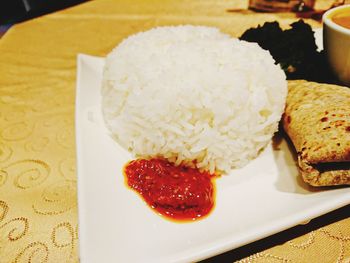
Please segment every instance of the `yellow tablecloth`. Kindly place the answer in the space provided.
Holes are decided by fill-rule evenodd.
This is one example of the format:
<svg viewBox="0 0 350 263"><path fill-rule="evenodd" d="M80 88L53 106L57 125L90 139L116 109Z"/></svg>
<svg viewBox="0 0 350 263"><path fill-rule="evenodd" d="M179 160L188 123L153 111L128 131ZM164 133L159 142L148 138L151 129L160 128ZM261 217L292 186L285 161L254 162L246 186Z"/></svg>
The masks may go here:
<svg viewBox="0 0 350 263"><path fill-rule="evenodd" d="M195 24L215 26L232 35L238 36L246 29L264 22L277 20L285 27L297 19L292 13L276 14L256 13L247 10L247 1L241 0L150 0L146 1L110 0L100 0L87 3L16 25L10 29L0 41L0 262L78 262L78 252L76 182L75 161L74 116L76 61L77 53L85 53L93 55L104 56L119 42L128 35L160 25ZM297 228L217 257L208 261L218 260L228 262L245 257L241 262L350 262L350 210L348 206L335 213L319 219L313 224ZM331 1L317 1L319 7L327 6ZM320 23L308 20L315 27L321 27Z"/></svg>

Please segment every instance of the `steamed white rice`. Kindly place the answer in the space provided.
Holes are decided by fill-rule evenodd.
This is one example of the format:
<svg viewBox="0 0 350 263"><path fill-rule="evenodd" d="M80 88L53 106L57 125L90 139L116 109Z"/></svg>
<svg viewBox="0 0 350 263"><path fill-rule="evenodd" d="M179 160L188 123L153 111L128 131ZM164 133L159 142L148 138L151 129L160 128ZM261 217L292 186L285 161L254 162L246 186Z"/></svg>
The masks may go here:
<svg viewBox="0 0 350 263"><path fill-rule="evenodd" d="M250 160L256 157L260 150L268 144L277 128L284 109L287 90L287 84L285 76L279 65L275 65L271 55L254 43L250 43L233 38L215 28L200 26L177 26L175 27L160 27L128 37L107 56L103 74L102 93L102 109L106 125L115 139L138 158L162 157L178 164L193 165L194 160L198 168L212 172L217 171L227 173L233 168L242 167Z"/></svg>

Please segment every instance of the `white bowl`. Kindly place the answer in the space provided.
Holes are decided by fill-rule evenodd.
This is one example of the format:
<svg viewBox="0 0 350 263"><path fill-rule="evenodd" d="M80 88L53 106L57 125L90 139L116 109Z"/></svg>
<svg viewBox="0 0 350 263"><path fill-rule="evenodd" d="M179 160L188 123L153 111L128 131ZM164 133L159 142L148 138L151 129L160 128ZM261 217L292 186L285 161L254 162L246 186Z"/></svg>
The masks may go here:
<svg viewBox="0 0 350 263"><path fill-rule="evenodd" d="M350 87L350 29L346 28L335 23L332 19L336 14L345 13L350 14L350 5L344 5L328 10L323 16L323 36L324 48L326 52L326 55L332 69L341 82Z"/></svg>

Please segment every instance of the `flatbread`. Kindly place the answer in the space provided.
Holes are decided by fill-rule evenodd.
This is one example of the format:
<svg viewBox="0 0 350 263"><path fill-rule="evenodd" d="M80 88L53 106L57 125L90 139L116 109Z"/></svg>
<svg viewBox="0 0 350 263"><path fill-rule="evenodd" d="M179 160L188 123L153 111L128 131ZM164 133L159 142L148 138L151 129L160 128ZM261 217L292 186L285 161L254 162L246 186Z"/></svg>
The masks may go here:
<svg viewBox="0 0 350 263"><path fill-rule="evenodd" d="M293 143L298 155L298 164L304 181L314 186L322 186L350 184L350 88L335 85L323 84L298 80L296 81L289 81L286 108L283 117L283 127Z"/></svg>

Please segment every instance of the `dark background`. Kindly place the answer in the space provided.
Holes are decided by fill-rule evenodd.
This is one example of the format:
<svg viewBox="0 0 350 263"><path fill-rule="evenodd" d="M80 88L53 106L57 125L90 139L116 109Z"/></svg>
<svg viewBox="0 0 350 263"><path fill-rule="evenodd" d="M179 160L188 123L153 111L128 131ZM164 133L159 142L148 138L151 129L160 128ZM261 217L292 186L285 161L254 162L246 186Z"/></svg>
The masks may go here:
<svg viewBox="0 0 350 263"><path fill-rule="evenodd" d="M87 1L85 0L0 0L0 26L9 25L26 20L45 14L72 6Z"/></svg>

